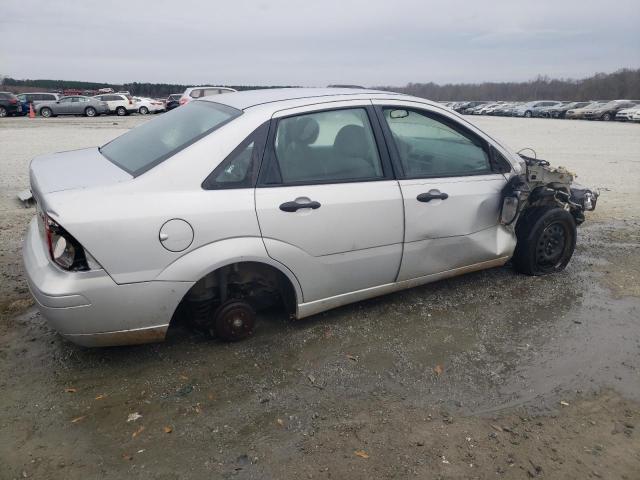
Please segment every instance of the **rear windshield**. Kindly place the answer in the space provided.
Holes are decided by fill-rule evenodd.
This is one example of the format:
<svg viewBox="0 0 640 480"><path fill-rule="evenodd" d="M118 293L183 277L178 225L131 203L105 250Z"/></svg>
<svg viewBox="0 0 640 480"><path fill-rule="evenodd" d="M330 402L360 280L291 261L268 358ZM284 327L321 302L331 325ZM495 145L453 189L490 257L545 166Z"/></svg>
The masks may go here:
<svg viewBox="0 0 640 480"><path fill-rule="evenodd" d="M164 114L160 117L133 129L103 146L100 151L107 159L132 175L137 177L226 123L241 115L241 111L228 106L216 103L203 101L195 101Z"/></svg>

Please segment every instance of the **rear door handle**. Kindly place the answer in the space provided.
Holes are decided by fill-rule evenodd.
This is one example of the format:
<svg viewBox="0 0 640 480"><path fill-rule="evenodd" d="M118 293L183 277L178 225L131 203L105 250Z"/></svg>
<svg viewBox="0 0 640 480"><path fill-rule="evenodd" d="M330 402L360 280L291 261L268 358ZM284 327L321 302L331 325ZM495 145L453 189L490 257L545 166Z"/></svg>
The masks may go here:
<svg viewBox="0 0 640 480"><path fill-rule="evenodd" d="M449 197L447 193L442 193L437 190L433 190L426 193L422 193L417 196L417 200L421 202L428 202L435 199L445 200Z"/></svg>
<svg viewBox="0 0 640 480"><path fill-rule="evenodd" d="M283 203L279 206L280 210L287 212L294 212L300 209L316 209L320 208L321 204L316 201L312 201L300 203L293 201Z"/></svg>

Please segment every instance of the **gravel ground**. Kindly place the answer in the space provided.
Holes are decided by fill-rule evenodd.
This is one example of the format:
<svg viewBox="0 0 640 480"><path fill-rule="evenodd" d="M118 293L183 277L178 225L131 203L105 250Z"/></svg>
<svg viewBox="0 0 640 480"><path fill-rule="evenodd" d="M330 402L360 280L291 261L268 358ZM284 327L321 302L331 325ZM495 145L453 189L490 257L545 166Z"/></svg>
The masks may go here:
<svg viewBox="0 0 640 480"><path fill-rule="evenodd" d="M640 222L635 207L640 199L640 125L534 119L472 118L482 128L515 149L530 146L542 157L579 173L581 182L604 190L598 209L580 229L576 255L564 273L535 279L516 274L508 267L479 272L337 309L300 322L286 322L277 312L266 316L254 338L238 344L221 344L177 327L165 344L94 350L78 348L54 334L29 304L19 261L19 240L33 211L20 207L12 197L27 186L27 162L36 154L100 144L147 118L103 119L6 119L0 122L0 208L5 224L0 232L1 305L0 336L0 478L159 478L577 478L640 479L640 281Z"/></svg>

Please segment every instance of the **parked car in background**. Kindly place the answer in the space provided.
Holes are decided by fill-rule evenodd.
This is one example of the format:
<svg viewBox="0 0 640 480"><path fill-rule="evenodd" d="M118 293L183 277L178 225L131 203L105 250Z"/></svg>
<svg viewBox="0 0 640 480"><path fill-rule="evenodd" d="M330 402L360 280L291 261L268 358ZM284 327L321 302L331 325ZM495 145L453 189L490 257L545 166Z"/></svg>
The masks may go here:
<svg viewBox="0 0 640 480"><path fill-rule="evenodd" d="M17 96L12 93L8 92L0 92L0 117L5 117L15 115L22 115L23 113L22 106L20 101Z"/></svg>
<svg viewBox="0 0 640 480"><path fill-rule="evenodd" d="M514 102L504 102L492 109L490 114L496 116L511 116L513 110L518 104Z"/></svg>
<svg viewBox="0 0 640 480"><path fill-rule="evenodd" d="M625 108L617 112L616 117L615 115L615 120L622 121L627 121L632 120L634 115L638 112L640 112L640 105L636 105L636 106L628 108Z"/></svg>
<svg viewBox="0 0 640 480"><path fill-rule="evenodd" d="M632 114L634 115L629 119L635 122L640 122L640 111L635 112L637 113Z"/></svg>
<svg viewBox="0 0 640 480"><path fill-rule="evenodd" d="M137 112L137 107L132 96L126 93L114 93L112 94L108 94L93 96L98 100L104 102L108 105L109 112L119 116L123 116Z"/></svg>
<svg viewBox="0 0 640 480"><path fill-rule="evenodd" d="M592 108L586 108L583 114L583 118L591 120L597 119L599 120L608 121L613 120L618 112L623 109L632 107L638 104L636 103L638 102L626 100L614 100Z"/></svg>
<svg viewBox="0 0 640 480"><path fill-rule="evenodd" d="M94 117L103 114L109 113L109 108L106 102L101 101L94 97L80 96L67 96L55 101L45 101L38 103L35 107L36 113L43 117L47 118L60 115L83 115L89 117Z"/></svg>
<svg viewBox="0 0 640 480"><path fill-rule="evenodd" d="M34 112L36 104L46 101L56 101L62 96L56 93L44 92L30 92L28 93L24 93L17 95L18 98L22 104L23 110L23 114L28 114L30 105L34 105Z"/></svg>
<svg viewBox="0 0 640 480"><path fill-rule="evenodd" d="M190 87L185 90L182 95L180 99L180 105L183 105L195 99L201 98L209 96L227 93L235 92L237 90L230 88L226 87L204 86L199 87Z"/></svg>
<svg viewBox="0 0 640 480"><path fill-rule="evenodd" d="M549 107L543 111L548 117L553 118L564 118L567 111L574 109L577 109L588 106L591 102L566 102L561 105Z"/></svg>
<svg viewBox="0 0 640 480"><path fill-rule="evenodd" d="M526 103L517 107L514 111L514 116L530 118L534 116L534 112L541 107L550 106L555 106L560 102L554 101L544 100L542 101L534 101Z"/></svg>
<svg viewBox="0 0 640 480"><path fill-rule="evenodd" d="M253 334L258 310L279 306L294 319L307 317L339 306L461 274L502 265L511 260L517 271L530 275L544 275L562 271L570 261L576 244L577 226L585 220L585 211L595 209L597 194L574 184L572 174L545 161L518 155L448 109L427 100L406 95L357 89L289 89L247 91L200 99L132 129L103 146L41 156L30 162L30 179L37 212L24 237L23 256L27 281L44 318L67 339L88 347L162 341L173 318L183 318L209 334L231 342Z"/></svg>
<svg viewBox="0 0 640 480"><path fill-rule="evenodd" d="M607 102L594 101L596 102L591 102L587 105L583 107L570 109L565 112L565 119L580 119L584 118L584 115L587 110L591 110L605 104Z"/></svg>
<svg viewBox="0 0 640 480"><path fill-rule="evenodd" d="M468 102L465 102L455 110L458 112L464 114L472 114L475 109L479 107L482 108L485 104L490 103L487 101L472 101Z"/></svg>
<svg viewBox="0 0 640 480"><path fill-rule="evenodd" d="M532 109L532 117L543 118L551 118L549 111L554 108L559 108L570 102L556 102L555 104L536 107Z"/></svg>
<svg viewBox="0 0 640 480"><path fill-rule="evenodd" d="M182 95L183 94L172 94L170 95L169 95L165 102L165 111L169 111L180 106L180 99Z"/></svg>
<svg viewBox="0 0 640 480"><path fill-rule="evenodd" d="M145 115L151 113L157 113L165 110L165 106L164 102L149 98L143 97L133 97L135 104L138 113Z"/></svg>

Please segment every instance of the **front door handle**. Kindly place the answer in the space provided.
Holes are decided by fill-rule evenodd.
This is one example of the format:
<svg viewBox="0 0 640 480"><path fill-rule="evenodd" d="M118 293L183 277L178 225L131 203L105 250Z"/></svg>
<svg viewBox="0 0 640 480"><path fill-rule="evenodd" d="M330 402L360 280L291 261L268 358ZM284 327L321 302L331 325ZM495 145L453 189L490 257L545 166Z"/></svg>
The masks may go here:
<svg viewBox="0 0 640 480"><path fill-rule="evenodd" d="M280 210L287 212L294 212L300 209L316 209L320 208L321 204L316 201L312 201L301 203L293 201L283 203L279 206Z"/></svg>
<svg viewBox="0 0 640 480"><path fill-rule="evenodd" d="M417 200L421 202L428 202L435 199L445 200L449 197L447 193L442 193L437 190L432 190L428 192L420 194L417 196Z"/></svg>

